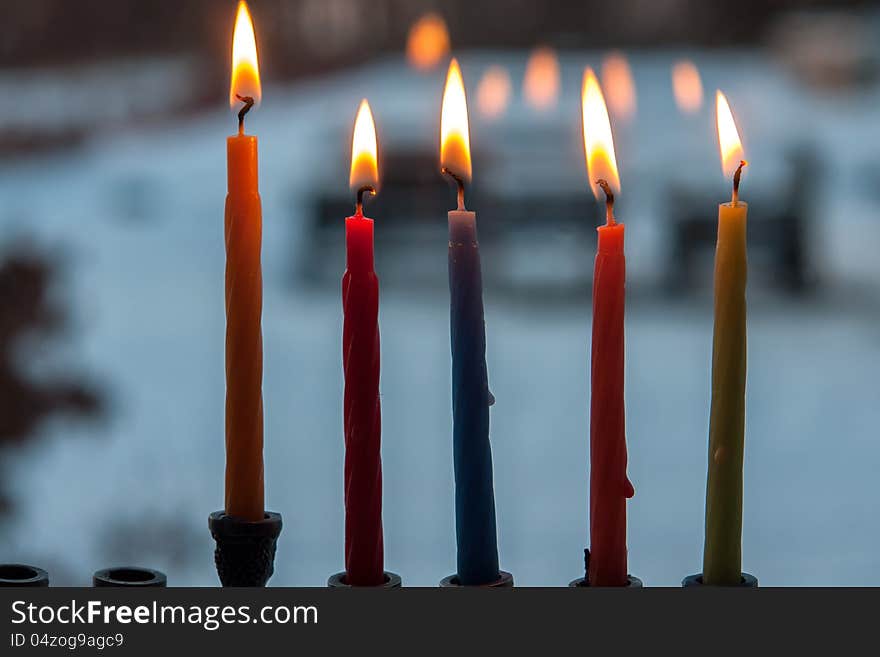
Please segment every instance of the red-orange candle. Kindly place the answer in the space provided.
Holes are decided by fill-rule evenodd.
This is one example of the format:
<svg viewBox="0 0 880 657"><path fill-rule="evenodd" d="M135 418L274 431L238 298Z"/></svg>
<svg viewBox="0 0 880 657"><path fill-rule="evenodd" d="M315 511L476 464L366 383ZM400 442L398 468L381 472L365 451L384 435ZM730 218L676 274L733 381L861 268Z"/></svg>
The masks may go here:
<svg viewBox="0 0 880 657"><path fill-rule="evenodd" d="M233 67L230 96L231 106L240 108L238 134L227 139L228 185L225 212L226 275L225 280L227 325L226 330L226 473L225 510L228 515L250 521L262 520L264 516L262 372L262 339L261 328L262 294L261 253L262 229L261 203L258 188L257 138L244 133L244 114L261 99L256 47L252 23L245 3L240 1L233 39Z"/></svg>
<svg viewBox="0 0 880 657"><path fill-rule="evenodd" d="M587 68L583 88L583 114L585 149L591 186L598 199L603 193L606 200L606 224L598 228L598 243L593 282L593 316L591 362L590 457L590 548L587 572L589 586L623 586L627 585L626 500L635 494L627 476L627 456L625 431L624 380L625 359L624 332L625 284L624 226L616 222L613 212L614 192L620 189L610 124L601 89L592 70Z"/></svg>
<svg viewBox="0 0 880 657"><path fill-rule="evenodd" d="M379 389L380 365L380 342L378 321L379 283L374 268L373 220L364 216L362 202L364 193L375 193L378 183L377 149L375 129L369 105L363 100L354 127L350 184L357 195L356 213L345 220L347 253L347 267L342 281L343 331L345 470L344 474L346 583L351 586L378 586L384 583L384 563L382 521L381 417Z"/></svg>

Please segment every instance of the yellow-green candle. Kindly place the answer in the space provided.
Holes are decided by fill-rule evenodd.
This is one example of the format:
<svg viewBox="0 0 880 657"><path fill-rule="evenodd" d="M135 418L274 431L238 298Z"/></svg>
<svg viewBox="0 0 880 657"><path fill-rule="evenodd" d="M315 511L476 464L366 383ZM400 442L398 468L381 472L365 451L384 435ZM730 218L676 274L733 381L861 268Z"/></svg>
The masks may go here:
<svg viewBox="0 0 880 657"><path fill-rule="evenodd" d="M744 431L747 348L746 313L747 251L746 246L747 204L739 200L738 193L741 172L746 163L742 158L743 150L729 106L723 94L719 91L716 98L717 125L723 166L726 174L735 168L732 201L719 206L714 282L714 323L711 401L703 574L704 585L737 586L741 580Z"/></svg>

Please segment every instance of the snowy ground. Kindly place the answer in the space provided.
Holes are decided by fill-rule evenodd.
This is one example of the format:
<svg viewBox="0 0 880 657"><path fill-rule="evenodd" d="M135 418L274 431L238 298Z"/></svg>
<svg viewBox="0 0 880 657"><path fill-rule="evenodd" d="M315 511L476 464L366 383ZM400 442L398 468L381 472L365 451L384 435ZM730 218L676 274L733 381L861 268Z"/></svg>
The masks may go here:
<svg viewBox="0 0 880 657"><path fill-rule="evenodd" d="M48 566L59 583L85 583L92 571L122 557L165 570L172 585L214 585L207 514L223 504L223 268L222 215L225 190L224 138L234 126L228 112L213 115L93 141L78 152L7 164L0 172L0 224L4 237L28 235L68 256L63 294L73 304L77 330L56 360L95 373L111 392L112 414L106 426L48 423L42 441L16 459L10 472L18 511L3 535L2 558ZM701 61L707 91L723 85L735 106L753 162L774 162L774 148L817 124L832 178L818 183L825 187L816 234L823 275L833 293L802 302L756 296L750 315L744 566L766 585L880 585L875 479L880 408L875 383L880 354L874 298L878 283L876 200L860 195L858 172L877 163L877 93L844 101L809 98L778 73L746 57L718 56ZM287 89L265 88L265 102L249 125L260 136L264 228L264 310L267 503L285 515L274 585L321 585L342 566L341 314L337 288L291 287L290 273L309 187L343 170L347 130L360 96L369 95L384 138L393 139L396 128L434 140L442 73L422 78L389 61L328 80ZM545 307L524 299L494 297L486 290L490 382L496 399L492 429L502 565L523 585L560 585L581 574L586 528L589 304ZM711 326L711 300L675 301L639 296L628 307L627 417L634 499L629 506L630 570L652 585L674 585L701 566ZM382 291L381 324L387 566L411 585L432 585L454 569L448 316L443 293L420 293L398 285ZM641 112L618 146L631 233L627 248L633 275L648 280L657 273L652 249L664 227L653 216L658 170L672 153L689 153L706 139L706 155L680 156L696 170L718 168L708 113L689 128L680 124L668 90L669 55L633 58ZM567 57L558 121L576 120L580 67L598 56ZM470 85L493 56L462 58ZM497 130L474 119L474 140ZM748 183L760 185L760 164L753 165ZM131 532L128 544L111 530L121 526ZM576 139L566 157L580 163ZM640 145L628 165L625 144ZM436 259L445 259L445 244L437 243ZM526 120L516 106L508 120ZM338 145L325 137L340 130Z"/></svg>

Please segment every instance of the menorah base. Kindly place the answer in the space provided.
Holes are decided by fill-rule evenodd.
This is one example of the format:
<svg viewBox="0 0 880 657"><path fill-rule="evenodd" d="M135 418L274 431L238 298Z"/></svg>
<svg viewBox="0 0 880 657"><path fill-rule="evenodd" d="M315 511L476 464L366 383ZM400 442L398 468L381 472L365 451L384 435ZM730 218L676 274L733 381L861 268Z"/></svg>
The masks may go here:
<svg viewBox="0 0 880 657"><path fill-rule="evenodd" d="M328 580L327 584L328 588L341 588L345 589L360 588L375 588L394 589L402 587L402 580L400 576L394 573L386 571L384 572L385 580L383 584L373 587L357 587L346 583L346 573L345 571L332 575Z"/></svg>
<svg viewBox="0 0 880 657"><path fill-rule="evenodd" d="M93 574L93 587L134 587L138 588L147 587L167 587L167 578L165 574L156 570L137 567L119 567L99 570Z"/></svg>
<svg viewBox="0 0 880 657"><path fill-rule="evenodd" d="M0 587L49 587L49 579L46 571L36 567L20 564L0 564Z"/></svg>
<svg viewBox="0 0 880 657"><path fill-rule="evenodd" d="M640 589L645 588L641 579L631 575L627 575L627 582L625 585L618 587L592 587L595 588L627 588ZM574 588L587 588L591 587L585 576L569 582L569 587Z"/></svg>
<svg viewBox="0 0 880 657"><path fill-rule="evenodd" d="M510 588L514 587L514 580L512 574L504 571L500 571L500 576L498 580L490 583L479 585L473 585L478 588ZM462 585L460 582L457 573L444 578L439 585L442 588L446 588L467 587L472 585Z"/></svg>
<svg viewBox="0 0 880 657"><path fill-rule="evenodd" d="M246 521L228 515L223 511L217 511L209 515L209 529L216 542L215 555L215 564L222 587L264 587L274 571L274 562L277 540L282 528L282 517L279 513L267 512L262 521Z"/></svg>
<svg viewBox="0 0 880 657"><path fill-rule="evenodd" d="M715 586L704 584L702 572L698 574L691 575L683 579L682 584L683 588L710 586ZM758 588L758 581L756 577L750 574L743 572L741 576L740 584L732 585L732 588Z"/></svg>

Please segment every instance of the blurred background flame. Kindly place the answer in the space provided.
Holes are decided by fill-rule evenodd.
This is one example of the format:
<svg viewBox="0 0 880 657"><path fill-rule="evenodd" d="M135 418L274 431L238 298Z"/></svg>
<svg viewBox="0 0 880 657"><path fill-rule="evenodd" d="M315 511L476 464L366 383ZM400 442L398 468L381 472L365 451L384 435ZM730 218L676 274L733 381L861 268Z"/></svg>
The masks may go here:
<svg viewBox="0 0 880 657"><path fill-rule="evenodd" d="M672 68L672 78L673 92L677 105L682 112L693 115L701 109L703 102L703 88L699 72L696 66L690 60L682 60L675 63Z"/></svg>
<svg viewBox="0 0 880 657"><path fill-rule="evenodd" d="M621 52L612 52L605 57L602 64L602 84L605 91L610 111L618 120L629 121L636 112L636 92L631 70L626 58Z"/></svg>
<svg viewBox="0 0 880 657"><path fill-rule="evenodd" d="M414 68L424 71L430 70L443 63L450 51L450 39L445 21L438 15L434 13L429 13L417 20L410 29L407 41L406 53L408 61Z"/></svg>
<svg viewBox="0 0 880 657"><path fill-rule="evenodd" d="M539 48L532 52L527 63L523 83L523 95L527 104L539 111L546 111L556 107L560 90L560 75L558 62L555 51L548 48Z"/></svg>
<svg viewBox="0 0 880 657"><path fill-rule="evenodd" d="M512 92L512 85L509 73L503 66L493 65L485 71L477 89L477 106L483 116L490 119L497 119L505 113L509 104Z"/></svg>

